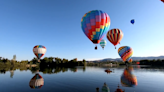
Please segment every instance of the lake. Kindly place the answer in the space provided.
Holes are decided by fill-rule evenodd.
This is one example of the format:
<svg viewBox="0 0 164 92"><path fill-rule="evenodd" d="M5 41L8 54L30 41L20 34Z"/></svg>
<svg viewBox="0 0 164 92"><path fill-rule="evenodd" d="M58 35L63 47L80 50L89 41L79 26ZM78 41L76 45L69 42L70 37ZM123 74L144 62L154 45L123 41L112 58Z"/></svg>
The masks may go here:
<svg viewBox="0 0 164 92"><path fill-rule="evenodd" d="M125 90L125 92L164 92L164 69L156 69L149 67L148 68L140 66L131 66L130 68L126 68L125 66L121 67L111 68L109 69L113 72L107 73L103 70L110 68L104 67L90 67L88 66L84 69L83 65L82 67L78 66L77 68L74 68L74 71L69 68L67 69L59 69L63 71L60 71L53 69L39 71L39 75L41 75L43 79L40 81L34 82L30 84L31 85L35 86L39 86L44 85L40 88L31 88L29 85L30 81L35 75L37 73L30 71L32 70L21 70L17 69L13 71L7 71L1 70L0 79L0 92L96 92L96 88L99 87L99 92L102 92L102 89L101 89L105 82L110 91L111 92L115 92L118 87L117 88L118 84L120 89ZM132 77L127 79L134 81L132 82L126 82L129 81L125 79L127 75ZM124 83L120 82L123 80ZM124 76L124 79L123 78L122 76Z"/></svg>

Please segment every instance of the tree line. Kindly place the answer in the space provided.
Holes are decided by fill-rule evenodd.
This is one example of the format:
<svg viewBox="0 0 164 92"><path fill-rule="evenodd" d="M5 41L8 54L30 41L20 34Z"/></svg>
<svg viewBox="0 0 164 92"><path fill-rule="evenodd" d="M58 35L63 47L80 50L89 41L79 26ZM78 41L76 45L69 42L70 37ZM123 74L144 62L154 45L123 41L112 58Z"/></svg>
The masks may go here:
<svg viewBox="0 0 164 92"><path fill-rule="evenodd" d="M19 62L15 60L8 60L10 59L0 57L0 66L7 66L14 67L12 66L21 67L29 65L37 65L39 67L48 67L63 66L67 67L67 66L71 67L72 66L87 66L85 65L90 66L100 66L104 64L111 64L109 63L120 65L124 65L125 63L126 62L118 61L112 61L108 60L104 62L105 61L101 62L88 62L84 59L81 61L77 61L77 59L68 60L68 59L63 58L63 59L56 57L57 58L51 57L44 57L42 60L41 58L39 63L38 60L38 59L34 57L33 59L29 61L27 60L23 60ZM131 63L128 64L137 64L137 62L140 62L140 65L146 65L159 66L163 66L164 64L164 60L159 60L161 59L155 60L156 59L152 60L146 60L134 61Z"/></svg>
<svg viewBox="0 0 164 92"><path fill-rule="evenodd" d="M142 60L138 61L140 62L140 65L145 65L158 66L163 66L164 64L164 58L163 60L157 59L158 60L153 59L155 60Z"/></svg>
<svg viewBox="0 0 164 92"><path fill-rule="evenodd" d="M38 59L34 57L33 59L29 61L27 60L23 60L19 62L20 61L12 60L8 60L10 59L0 57L0 66L8 66L12 67L15 66L20 67L30 65L34 65L34 64L40 67L48 67L63 66L86 66L86 60L84 59L81 61L77 61L77 59L70 60L63 58L65 59L63 59L56 57L57 58L49 57L44 57L42 60L41 58L39 63L38 60Z"/></svg>

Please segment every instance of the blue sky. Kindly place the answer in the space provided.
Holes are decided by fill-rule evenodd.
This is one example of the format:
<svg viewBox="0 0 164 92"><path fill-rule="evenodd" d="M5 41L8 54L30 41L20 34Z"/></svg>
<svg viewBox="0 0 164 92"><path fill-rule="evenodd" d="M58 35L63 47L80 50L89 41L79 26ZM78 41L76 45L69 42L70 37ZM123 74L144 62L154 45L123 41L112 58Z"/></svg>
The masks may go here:
<svg viewBox="0 0 164 92"><path fill-rule="evenodd" d="M49 57L50 56L70 59L77 58L80 60L83 59L90 60L108 58L119 58L117 50L120 46L128 46L132 47L134 52L133 56L157 56L164 55L164 11L164 4L159 0L0 0L0 42L1 40L0 49L0 56L12 59L13 55L16 54L18 60L30 60L35 56L32 50L35 45L44 45L47 49L45 56ZM81 28L81 19L85 13L92 10L101 10L106 12L110 16L111 22L110 29L114 28L118 28L122 30L124 34L123 38L120 45L117 45L117 49L109 42L105 36L104 39L107 40L107 44L104 50L98 44L98 50L94 50L95 45L86 37ZM135 23L133 26L130 22L131 19L135 19Z"/></svg>

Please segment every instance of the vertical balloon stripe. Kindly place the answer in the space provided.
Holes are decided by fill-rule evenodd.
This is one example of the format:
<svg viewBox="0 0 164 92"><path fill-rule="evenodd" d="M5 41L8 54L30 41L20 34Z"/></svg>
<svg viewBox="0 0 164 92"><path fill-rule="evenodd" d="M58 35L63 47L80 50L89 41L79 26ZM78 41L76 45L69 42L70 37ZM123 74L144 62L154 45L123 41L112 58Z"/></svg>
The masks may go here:
<svg viewBox="0 0 164 92"><path fill-rule="evenodd" d="M103 14L106 12L100 11L101 20L100 25L100 30L101 30L98 34L98 39L100 39L102 35L103 34L105 29L105 26L106 22L105 24L106 16Z"/></svg>
<svg viewBox="0 0 164 92"><path fill-rule="evenodd" d="M102 20L104 24L103 25L103 30L100 34L99 40L100 38L101 40L101 37L105 34L106 34L109 29L110 25L108 24L110 24L109 19L110 19L108 15L104 12L103 12L102 16L104 16L104 19Z"/></svg>

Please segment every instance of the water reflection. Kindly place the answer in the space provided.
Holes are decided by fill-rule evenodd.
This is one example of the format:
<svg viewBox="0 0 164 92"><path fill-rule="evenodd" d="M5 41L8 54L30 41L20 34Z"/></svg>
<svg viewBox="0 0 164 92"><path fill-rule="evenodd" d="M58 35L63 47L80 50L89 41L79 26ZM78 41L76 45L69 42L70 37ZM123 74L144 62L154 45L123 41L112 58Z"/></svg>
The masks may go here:
<svg viewBox="0 0 164 92"><path fill-rule="evenodd" d="M36 73L34 77L33 75L33 78L30 80L29 85L29 86L33 89L41 88L44 84L44 79L42 77L39 73Z"/></svg>
<svg viewBox="0 0 164 92"><path fill-rule="evenodd" d="M102 91L100 92L110 92L110 90L106 83L105 82L101 89ZM97 86L96 91L97 92L99 92L99 88Z"/></svg>
<svg viewBox="0 0 164 92"><path fill-rule="evenodd" d="M123 91L123 90L119 88L119 84L118 87L115 92L121 92L125 92L125 90Z"/></svg>
<svg viewBox="0 0 164 92"><path fill-rule="evenodd" d="M14 71L12 66L10 69L10 78L13 78L14 74Z"/></svg>
<svg viewBox="0 0 164 92"><path fill-rule="evenodd" d="M105 71L107 74L114 73L114 68L113 70L109 69L106 69Z"/></svg>
<svg viewBox="0 0 164 92"><path fill-rule="evenodd" d="M110 92L110 90L106 83L104 83L104 85L102 87L102 92Z"/></svg>
<svg viewBox="0 0 164 92"><path fill-rule="evenodd" d="M133 87L137 85L137 80L136 76L132 74L133 68L132 66L129 66L125 68L123 73L121 77L121 82L122 86L127 87Z"/></svg>
<svg viewBox="0 0 164 92"><path fill-rule="evenodd" d="M97 86L96 91L97 92L110 92L110 90L106 83L105 82L101 89L101 91L99 91L99 88ZM119 88L119 84L118 87L114 92L121 92L125 92L125 90L123 91L123 90Z"/></svg>

